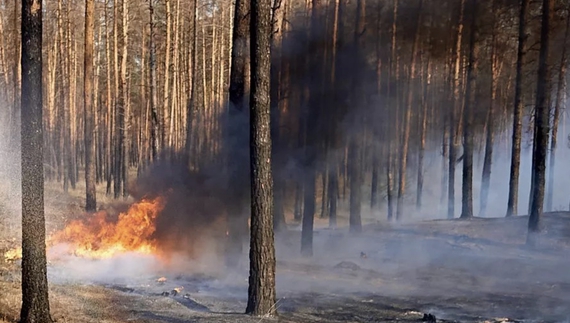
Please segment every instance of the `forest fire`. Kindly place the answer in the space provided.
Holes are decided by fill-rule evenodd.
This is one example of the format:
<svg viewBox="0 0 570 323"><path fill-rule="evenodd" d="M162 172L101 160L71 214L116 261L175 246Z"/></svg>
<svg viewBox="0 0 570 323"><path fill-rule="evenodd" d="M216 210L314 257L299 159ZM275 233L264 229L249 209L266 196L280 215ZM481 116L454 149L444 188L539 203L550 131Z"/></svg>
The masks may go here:
<svg viewBox="0 0 570 323"><path fill-rule="evenodd" d="M95 259L101 259L110 258L123 253L153 254L157 252L157 241L152 237L156 229L156 220L164 206L164 197L159 197L152 199L144 199L131 205L126 212L121 213L115 217L104 211L98 212L86 219L72 221L63 229L47 238L48 252L48 257L53 257L57 246L65 246L65 252L80 257ZM16 248L5 253L6 260L15 260L21 258L21 248Z"/></svg>
<svg viewBox="0 0 570 323"><path fill-rule="evenodd" d="M152 237L156 229L155 221L164 207L164 199L160 197L153 199L144 199L130 206L126 212L120 213L115 222L107 212L101 211L86 220L76 220L70 223L62 230L49 237L49 245L53 246L61 244L65 244L69 246L72 253L77 256L96 259L109 258L121 253L132 252L144 254L151 254L155 252L157 247Z"/></svg>

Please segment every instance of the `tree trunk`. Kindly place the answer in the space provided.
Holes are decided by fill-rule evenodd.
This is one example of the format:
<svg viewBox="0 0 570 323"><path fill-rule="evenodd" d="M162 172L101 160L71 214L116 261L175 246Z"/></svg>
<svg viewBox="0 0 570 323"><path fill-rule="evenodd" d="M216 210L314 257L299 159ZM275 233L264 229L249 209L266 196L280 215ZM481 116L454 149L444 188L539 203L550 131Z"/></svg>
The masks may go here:
<svg viewBox="0 0 570 323"><path fill-rule="evenodd" d="M112 151L113 175L113 193L114 198L119 198L121 191L121 168L122 170L121 161L121 146L122 148L121 129L122 125L120 120L121 106L120 108L121 101L120 81L119 42L119 0L114 0L113 5L113 48L114 70L114 100L113 104L115 109L113 115L113 119L114 131L113 135L114 139L111 150Z"/></svg>
<svg viewBox="0 0 570 323"><path fill-rule="evenodd" d="M149 5L150 27L149 42L150 78L149 86L150 104L151 117L150 138L152 160L155 161L158 157L158 153L160 150L160 143L159 139L160 133L160 124L157 109L157 96L156 92L157 88L156 71L156 56L155 35L154 8L153 4L154 0L149 0Z"/></svg>
<svg viewBox="0 0 570 323"><path fill-rule="evenodd" d="M42 71L42 3L38 0L22 0L21 34L22 52L21 64L22 72L21 105L21 135L22 225L22 305L20 319L21 323L51 322L48 291L45 229L44 196L43 156Z"/></svg>
<svg viewBox="0 0 570 323"><path fill-rule="evenodd" d="M418 161L417 187L416 192L416 210L420 211L422 207L423 188L424 182L424 161L426 141L427 122L428 114L427 116L428 102L428 88L431 83L431 63L428 57L427 67L423 69L426 76L425 82L422 82L423 86L422 95L422 111L420 121L420 143Z"/></svg>
<svg viewBox="0 0 570 323"><path fill-rule="evenodd" d="M448 188L448 219L451 219L455 217L455 175L457 159L457 124L456 124L458 117L455 110L460 110L461 105L460 100L461 81L460 76L462 51L461 50L464 22L465 0L461 0L461 5L459 22L456 45L454 73L453 87L454 95L454 106L451 115L449 125L450 129L449 144L449 173L448 177L449 181Z"/></svg>
<svg viewBox="0 0 570 323"><path fill-rule="evenodd" d="M93 77L94 27L94 19L95 5L94 0L86 0L85 11L85 30L84 53L84 130L85 155L85 170L86 192L86 212L92 212L96 210L96 194L94 161L95 157L94 130L94 110L92 105Z"/></svg>
<svg viewBox="0 0 570 323"><path fill-rule="evenodd" d="M556 156L557 142L559 122L561 111L565 111L566 97L566 72L568 61L567 52L570 27L570 12L567 17L567 22L564 39L558 79L556 98L552 123L552 130L550 146L548 190L546 210L551 212L554 211L553 206L554 182L554 175Z"/></svg>
<svg viewBox="0 0 570 323"><path fill-rule="evenodd" d="M535 139L533 146L533 160L532 167L533 171L532 186L532 203L528 225L527 245L535 246L538 234L542 231L542 218L545 189L546 162L547 154L549 131L549 109L551 85L550 72L548 65L548 56L550 44L550 24L552 8L554 0L542 0L542 21L540 42L541 42L538 71L534 127Z"/></svg>
<svg viewBox="0 0 570 323"><path fill-rule="evenodd" d="M351 135L348 148L350 173L350 201L349 228L351 232L362 232L361 210L362 200L362 183L363 179L361 138L356 136L362 132L356 132ZM354 36L353 43L356 57L359 57L361 50L364 45L365 21L365 16L366 4L365 0L358 0L356 11L356 28L354 32ZM353 105L359 103L354 94L359 85L360 80L353 76L351 85L352 89L351 93ZM358 117L353 120L353 126L357 127L361 124L362 118ZM356 70L360 71L363 68L360 66L356 66Z"/></svg>
<svg viewBox="0 0 570 323"><path fill-rule="evenodd" d="M318 91L314 90L308 94L309 97L308 104L303 113L305 117L304 132L304 164L305 172L303 180L303 212L301 242L301 255L309 257L313 255L313 233L316 198L316 161L317 157L316 130L318 126L318 112L320 109L320 97L316 95ZM312 55L306 59L309 64L310 76L309 84L316 87L318 83L318 78L321 74L320 72L321 62L318 61L318 52L314 42L310 41L316 38L320 28L319 10L322 4L320 0L312 0L312 7L310 13L309 33L309 52Z"/></svg>
<svg viewBox="0 0 570 323"><path fill-rule="evenodd" d="M227 212L229 237L228 242L228 266L235 266L242 251L243 240L247 237L247 196L243 186L247 184L247 173L243 171L248 162L248 157L244 151L247 146L247 135L244 128L247 124L246 98L245 100L247 77L250 69L248 41L250 34L250 0L237 0L235 6L232 50L229 95L230 104L229 109L229 123L226 138L228 149L227 165L230 178L229 188L233 196L233 202Z"/></svg>
<svg viewBox="0 0 570 323"><path fill-rule="evenodd" d="M276 263L275 256L273 226L273 181L271 171L270 103L270 80L271 60L270 56L271 46L271 0L251 0L251 44L250 48L251 56L250 130L251 204L250 274L249 278L248 301L246 313L258 316L275 316L277 312L276 308L275 269Z"/></svg>
<svg viewBox="0 0 570 323"><path fill-rule="evenodd" d="M107 107L106 112L106 122L107 126L106 135L106 179L107 183L106 188L106 195L110 195L113 177L113 172L114 168L112 154L114 126L114 119L113 115L114 101L111 88L112 82L111 67L115 65L111 59L111 34L108 27L110 23L110 19L108 16L108 4L109 0L106 0L104 13L105 15L105 26L106 40L105 44L106 50L106 75L106 96L107 100L106 103Z"/></svg>
<svg viewBox="0 0 570 323"><path fill-rule="evenodd" d="M412 47L411 59L408 86L407 92L408 94L406 102L407 104L403 121L404 125L403 142L400 151L400 163L398 177L399 182L398 187L396 218L400 222L404 216L404 198L406 187L406 177L407 169L410 131L411 127L411 117L416 75L416 64L418 56L418 52L420 36L420 32L422 29L422 16L423 0L420 0L418 6L418 15L415 35Z"/></svg>
<svg viewBox="0 0 570 323"><path fill-rule="evenodd" d="M526 24L525 20L530 0L520 0L518 42L516 71L514 109L513 121L512 144L511 160L509 184L509 193L506 217L517 215L520 165L522 126L523 100L522 102L523 60L525 55L526 35Z"/></svg>
<svg viewBox="0 0 570 323"><path fill-rule="evenodd" d="M127 63L128 31L128 0L122 0L122 18L121 27L123 44L122 45L120 86L119 91L119 114L120 132L119 137L121 141L121 171L122 193L123 197L127 197L128 179L129 175L128 172L130 164L130 158L129 154L130 150L130 138L129 134L130 124L129 88L127 81Z"/></svg>
<svg viewBox="0 0 570 323"><path fill-rule="evenodd" d="M472 99L475 95L475 90L477 55L476 41L477 31L476 21L477 11L477 0L471 0L471 21L469 41L469 55L467 69L467 80L465 93L463 125L463 144L464 148L463 157L462 196L462 212L460 218L465 219L469 219L473 217L473 154L474 148L473 129L473 104Z"/></svg>
<svg viewBox="0 0 570 323"><path fill-rule="evenodd" d="M498 79L500 76L500 63L497 56L496 36L497 32L496 28L496 17L493 17L493 26L491 46L492 46L491 61L491 86L490 90L491 94L491 99L489 109L487 114L486 131L486 136L484 162L482 174L482 179L479 216L484 217L486 214L487 205L490 183L494 141L494 130L495 126L494 119L495 106L497 98ZM493 0L493 7L495 10L497 1Z"/></svg>

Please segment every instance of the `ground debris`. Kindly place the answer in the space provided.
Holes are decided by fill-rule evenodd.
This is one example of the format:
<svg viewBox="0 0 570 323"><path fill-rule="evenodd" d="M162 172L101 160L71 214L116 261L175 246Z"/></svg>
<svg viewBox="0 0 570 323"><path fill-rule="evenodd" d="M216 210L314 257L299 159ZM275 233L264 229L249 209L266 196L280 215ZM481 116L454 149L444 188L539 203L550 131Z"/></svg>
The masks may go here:
<svg viewBox="0 0 570 323"><path fill-rule="evenodd" d="M349 261L343 261L334 266L335 269L347 269L355 271L360 269L362 268L353 262Z"/></svg>
<svg viewBox="0 0 570 323"><path fill-rule="evenodd" d="M521 323L521 321L516 320L508 318L495 318L493 319L484 321L483 323Z"/></svg>
<svg viewBox="0 0 570 323"><path fill-rule="evenodd" d="M422 322L426 322L433 323L437 322L436 316L430 313L424 313L423 315Z"/></svg>

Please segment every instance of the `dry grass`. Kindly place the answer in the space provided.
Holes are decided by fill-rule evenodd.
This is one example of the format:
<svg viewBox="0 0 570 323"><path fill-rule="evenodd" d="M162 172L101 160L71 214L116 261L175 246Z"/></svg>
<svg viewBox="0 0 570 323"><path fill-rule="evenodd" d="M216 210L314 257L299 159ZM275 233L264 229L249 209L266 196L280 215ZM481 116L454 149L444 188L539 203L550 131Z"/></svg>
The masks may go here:
<svg viewBox="0 0 570 323"><path fill-rule="evenodd" d="M120 295L102 287L96 286L62 285L56 285L50 284L50 303L52 318L59 322L89 323L104 322L125 322L129 315L125 305L122 306L117 304L127 304L132 303L127 296ZM17 322L21 305L21 291L19 282L7 282L0 279L0 289L2 292L0 295L0 322Z"/></svg>

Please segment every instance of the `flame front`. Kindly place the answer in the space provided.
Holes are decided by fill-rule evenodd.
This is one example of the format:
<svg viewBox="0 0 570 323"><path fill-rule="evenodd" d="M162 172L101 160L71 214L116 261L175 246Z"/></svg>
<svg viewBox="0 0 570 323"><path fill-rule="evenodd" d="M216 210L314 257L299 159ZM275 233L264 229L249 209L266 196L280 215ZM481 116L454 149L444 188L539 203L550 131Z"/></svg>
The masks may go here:
<svg viewBox="0 0 570 323"><path fill-rule="evenodd" d="M155 221L165 205L163 198L159 197L154 199L144 199L130 206L127 212L120 213L116 221L112 221L107 213L103 211L96 213L86 220L76 220L71 222L62 230L56 233L48 239L48 245L53 246L60 244L65 244L69 246L72 253L78 256L90 258L109 258L121 253L132 252L146 254L156 253L157 246L156 241L151 238L156 229Z"/></svg>

